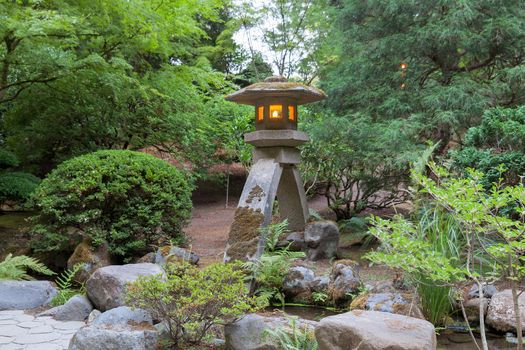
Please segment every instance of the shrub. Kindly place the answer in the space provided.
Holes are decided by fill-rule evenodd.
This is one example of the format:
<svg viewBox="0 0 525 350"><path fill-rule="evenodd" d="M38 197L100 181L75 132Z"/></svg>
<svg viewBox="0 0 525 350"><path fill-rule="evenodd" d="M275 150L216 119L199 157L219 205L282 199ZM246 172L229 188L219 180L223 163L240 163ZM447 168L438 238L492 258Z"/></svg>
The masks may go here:
<svg viewBox="0 0 525 350"><path fill-rule="evenodd" d="M28 173L22 172L13 172L13 168L18 166L19 162L17 158L13 153L6 150L7 149L0 148L0 201L12 200L17 201L26 201L39 184L40 179Z"/></svg>
<svg viewBox="0 0 525 350"><path fill-rule="evenodd" d="M245 313L255 311L259 304L257 299L249 296L244 280L244 274L238 264L226 264L218 263L199 269L186 263L180 264L167 264L165 268L166 276L144 276L128 286L127 298L129 305L147 310L153 318L165 322L174 349L187 348L186 345L195 345L201 343L208 334L212 326L234 321Z"/></svg>
<svg viewBox="0 0 525 350"><path fill-rule="evenodd" d="M32 220L34 237L32 244L36 251L49 251L65 249L70 238L67 234L68 228L75 227L81 229L97 245L107 240L111 253L127 258L136 253L141 253L147 246L157 244L159 240L183 241L182 227L190 216L192 183L186 173L153 156L137 152L120 150L97 151L71 159L62 163L44 179L32 196L32 206L40 212Z"/></svg>
<svg viewBox="0 0 525 350"><path fill-rule="evenodd" d="M525 107L513 108L496 108L488 110L484 113L481 124L469 129L465 137L463 150L451 151L454 166L464 174L468 175L467 168L474 168L484 173L483 184L488 189L492 183L498 182L501 175L500 165L504 164L506 171L503 175L506 183L512 185L516 185L525 172Z"/></svg>
<svg viewBox="0 0 525 350"><path fill-rule="evenodd" d="M48 269L46 266L35 259L24 255L13 257L12 254L8 254L4 260L5 261L0 262L0 280L29 280L34 279L28 275L27 270L32 270L40 274L47 275L54 275L54 272Z"/></svg>
<svg viewBox="0 0 525 350"><path fill-rule="evenodd" d="M58 292L53 298L49 304L54 307L65 304L69 299L78 294L85 294L85 287L82 283L79 288L74 288L74 278L79 271L84 267L84 263L78 263L71 268L72 269L67 269L62 272L60 276L58 276L55 282L58 288Z"/></svg>
<svg viewBox="0 0 525 350"><path fill-rule="evenodd" d="M281 350L318 350L318 345L314 333L306 325L303 327L299 327L297 323L297 317L290 317L290 328L284 327L273 329L267 329L265 332L267 336L277 341Z"/></svg>

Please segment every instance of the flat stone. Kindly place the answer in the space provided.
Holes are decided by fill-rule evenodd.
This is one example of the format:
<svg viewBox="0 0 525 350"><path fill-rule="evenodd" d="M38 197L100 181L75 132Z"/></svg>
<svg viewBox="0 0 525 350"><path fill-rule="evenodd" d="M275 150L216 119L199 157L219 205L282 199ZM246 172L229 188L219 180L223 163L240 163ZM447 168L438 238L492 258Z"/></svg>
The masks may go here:
<svg viewBox="0 0 525 350"><path fill-rule="evenodd" d="M17 315L12 318L20 323L29 322L34 320L35 318L36 317L29 315L24 314L20 315Z"/></svg>
<svg viewBox="0 0 525 350"><path fill-rule="evenodd" d="M7 280L5 281L0 281L0 310L20 310L29 309L42 306L47 305L58 292L51 282L47 281L15 281Z"/></svg>
<svg viewBox="0 0 525 350"><path fill-rule="evenodd" d="M62 350L64 349L62 345L51 343L47 343L45 344L35 344L27 345L25 348L25 350Z"/></svg>
<svg viewBox="0 0 525 350"><path fill-rule="evenodd" d="M33 328L37 327L41 325L41 323L34 321L29 321L25 322L23 322L16 324L20 327L25 328Z"/></svg>
<svg viewBox="0 0 525 350"><path fill-rule="evenodd" d="M0 344L7 344L13 341L14 339L13 337L1 336L0 337Z"/></svg>
<svg viewBox="0 0 525 350"><path fill-rule="evenodd" d="M13 325L19 323L15 320L11 319L5 319L1 320L0 318L0 326L9 325Z"/></svg>
<svg viewBox="0 0 525 350"><path fill-rule="evenodd" d="M66 322L58 322L52 326L56 329L59 330L75 330L80 328L86 325L85 322L79 321L70 321Z"/></svg>
<svg viewBox="0 0 525 350"><path fill-rule="evenodd" d="M15 325L8 325L6 326L0 327L0 336L6 336L8 337L13 336L17 336L26 333L26 329L19 327Z"/></svg>
<svg viewBox="0 0 525 350"><path fill-rule="evenodd" d="M49 325L39 325L41 326L29 329L29 333L32 334L49 333L54 332L54 328Z"/></svg>
<svg viewBox="0 0 525 350"><path fill-rule="evenodd" d="M24 346L22 345L12 343L10 344L2 345L1 350L24 350Z"/></svg>
<svg viewBox="0 0 525 350"><path fill-rule="evenodd" d="M6 317L10 317L16 315L20 315L24 314L24 311L22 310L2 310L4 311L0 311L0 318Z"/></svg>
<svg viewBox="0 0 525 350"><path fill-rule="evenodd" d="M25 334L17 336L15 340L14 339L14 343L23 345L47 343L60 338L60 334L58 333L44 333L42 334Z"/></svg>

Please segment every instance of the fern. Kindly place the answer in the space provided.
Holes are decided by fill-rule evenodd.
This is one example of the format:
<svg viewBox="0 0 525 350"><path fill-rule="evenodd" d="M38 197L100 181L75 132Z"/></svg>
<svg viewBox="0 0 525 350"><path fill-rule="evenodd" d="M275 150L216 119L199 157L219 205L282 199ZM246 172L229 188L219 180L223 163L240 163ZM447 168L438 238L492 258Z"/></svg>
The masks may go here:
<svg viewBox="0 0 525 350"><path fill-rule="evenodd" d="M56 306L62 305L68 301L73 296L80 293L84 294L84 287L82 284L79 289L74 289L73 286L74 282L73 280L77 273L83 268L84 264L83 263L79 263L75 265L74 264L73 268L64 270L61 275L56 278L55 282L59 291L52 300L50 304L55 307Z"/></svg>
<svg viewBox="0 0 525 350"><path fill-rule="evenodd" d="M284 235L285 233L289 232L288 227L288 221L287 219L279 223L271 224L267 226L260 229L260 231L265 237L266 244L265 247L265 251L268 252L274 251L279 241Z"/></svg>
<svg viewBox="0 0 525 350"><path fill-rule="evenodd" d="M30 280L35 279L29 275L28 276L27 270L31 270L37 273L50 276L56 274L49 269L43 264L34 258L23 255L13 257L12 254L8 254L4 260L5 261L0 262L0 280Z"/></svg>
<svg viewBox="0 0 525 350"><path fill-rule="evenodd" d="M303 328L299 328L297 324L297 318L293 316L290 320L290 330L286 327L265 330L265 336L274 339L279 343L280 349L285 350L316 350L319 348L313 332L309 330L307 326Z"/></svg>

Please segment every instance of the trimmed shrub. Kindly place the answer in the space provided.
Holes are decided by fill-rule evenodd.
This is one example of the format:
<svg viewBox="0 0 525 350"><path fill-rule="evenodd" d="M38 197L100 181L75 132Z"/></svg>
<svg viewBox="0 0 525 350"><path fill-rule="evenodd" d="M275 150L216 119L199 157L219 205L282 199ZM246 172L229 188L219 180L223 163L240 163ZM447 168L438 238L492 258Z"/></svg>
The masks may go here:
<svg viewBox="0 0 525 350"><path fill-rule="evenodd" d="M202 269L193 266L187 263L167 264L165 268L166 275L148 276L143 276L128 286L126 298L128 303L132 306L144 309L150 313L153 318L161 321L165 324L170 340L169 347L175 349L187 349L192 345L198 345L211 335L213 326L219 325L234 321L247 313L253 312L262 306L259 298L249 296L249 292L245 282L245 274L238 263L229 264L219 263L212 264Z"/></svg>
<svg viewBox="0 0 525 350"><path fill-rule="evenodd" d="M43 180L31 198L31 205L40 212L31 219L33 224L33 235L32 246L37 251L52 251L66 249L71 238L67 232L73 227L82 230L96 245L106 241L112 254L126 258L142 253L148 246L157 245L161 241L169 240L175 243L182 243L184 239L182 228L191 214L191 193L194 185L188 174L151 155L127 150L106 150L83 155L63 162Z"/></svg>

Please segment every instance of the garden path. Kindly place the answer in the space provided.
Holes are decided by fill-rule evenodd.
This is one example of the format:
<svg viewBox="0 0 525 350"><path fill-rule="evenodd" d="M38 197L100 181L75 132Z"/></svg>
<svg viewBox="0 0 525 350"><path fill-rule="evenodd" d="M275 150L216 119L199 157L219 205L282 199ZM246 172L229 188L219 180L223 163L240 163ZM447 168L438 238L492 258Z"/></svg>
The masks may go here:
<svg viewBox="0 0 525 350"><path fill-rule="evenodd" d="M5 311L0 311L0 350L64 350L68 348L71 339L78 329L85 325L85 322L75 321L57 321L50 317L45 316L37 317L26 313L22 310L9 310Z"/></svg>

